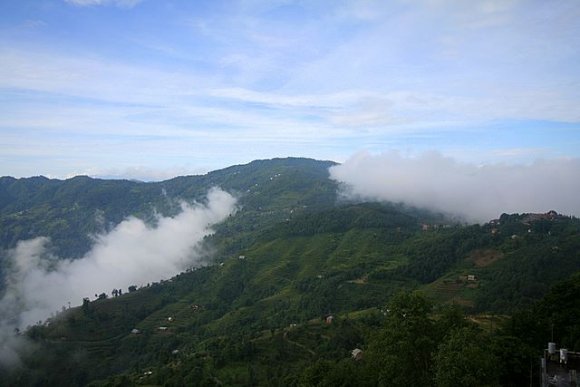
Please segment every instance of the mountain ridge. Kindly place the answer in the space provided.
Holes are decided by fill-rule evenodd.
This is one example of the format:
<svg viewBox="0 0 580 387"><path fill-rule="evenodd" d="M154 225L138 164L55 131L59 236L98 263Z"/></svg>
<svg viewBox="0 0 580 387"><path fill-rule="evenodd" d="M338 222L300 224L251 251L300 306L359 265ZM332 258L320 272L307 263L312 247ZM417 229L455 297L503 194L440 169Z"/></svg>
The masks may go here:
<svg viewBox="0 0 580 387"><path fill-rule="evenodd" d="M268 196L275 197L271 193L249 192L256 184L265 184L272 175L286 171L292 173L286 180L282 189L292 188L296 195L301 194L304 198L289 198L288 203L307 201L306 188L291 180L312 182L316 180L322 182L321 190L334 191L334 184L328 178L327 168L334 162L300 158L287 158L270 160L259 160L243 165L233 166L201 175L179 177L161 182L139 183L123 180L107 180L82 177L60 180L38 177L17 179L13 178L3 178L0 183L0 248L13 248L17 241L46 235L51 236L56 246L56 253L66 258L77 258L87 252L93 242L86 235L107 231L131 214L150 221L155 212L170 216L180 210L175 200L201 201L214 185L236 192L241 196L241 204L249 209L256 210L268 201ZM102 227L95 219L95 212L100 212L107 227ZM80 242L72 245L67 239L74 239ZM327 200L315 200L319 205Z"/></svg>
<svg viewBox="0 0 580 387"><path fill-rule="evenodd" d="M328 179L328 162L298 159L282 159L226 168L199 179L177 178L169 183L144 183L138 186L153 187L152 192L168 216L179 210L170 198L181 195L192 200L203 200L206 190L220 181L227 182L225 190L238 188L240 210L215 227L215 233L204 240L212 256L199 267L194 267L170 279L123 289L123 294L108 298L109 288L75 308L64 308L62 313L26 331L25 335L42 348L36 355L22 360L33 376L16 373L24 385L45 382L76 385L159 384L189 380L191 384L266 384L273 379L280 384L298 385L305 369L312 374L314 365L330 370L347 369L362 379L376 371L345 362L355 346L369 351L371 360L377 334L388 319L389 306L400 292L421 291L434 305L434 322L446 308L460 305L472 320L486 324L484 316L492 313L509 322L507 315L534 305L558 281L570 279L580 270L580 221L574 217L506 214L486 224L465 225L436 213L395 203L362 203L337 200L337 183ZM73 212L70 191L64 211L53 205L54 219ZM86 201L90 205L115 196L106 190ZM149 192L136 190L131 197L152 198Z"/></svg>

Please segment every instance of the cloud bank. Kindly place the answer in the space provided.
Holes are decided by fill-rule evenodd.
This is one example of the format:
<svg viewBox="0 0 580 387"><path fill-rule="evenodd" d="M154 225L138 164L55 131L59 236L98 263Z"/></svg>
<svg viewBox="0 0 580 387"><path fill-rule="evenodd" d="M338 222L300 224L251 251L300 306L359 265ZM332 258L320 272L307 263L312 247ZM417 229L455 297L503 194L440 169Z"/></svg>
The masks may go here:
<svg viewBox="0 0 580 387"><path fill-rule="evenodd" d="M539 160L529 165L517 165L495 164L480 166L461 162L434 152L424 153L416 157L406 157L397 152L392 152L376 155L363 152L353 156L341 165L335 166L330 169L331 178L344 184L343 193L349 198L354 199L404 202L411 205L463 216L467 221L484 222L498 217L501 213L546 212L553 209L564 214L580 216L580 202L577 197L580 190L580 159L563 159Z"/></svg>
<svg viewBox="0 0 580 387"><path fill-rule="evenodd" d="M49 239L43 237L20 242L9 254L9 269L6 282L6 293L0 301L0 366L17 363L22 341L14 336L14 329L28 326L44 320L69 302L73 305L81 304L83 298L120 288L126 290L128 286L144 284L173 276L189 267L201 264L202 251L201 243L204 237L212 233L211 226L223 220L235 211L236 201L232 195L218 189L212 189L208 194L206 204L182 204L182 212L174 217L160 217L155 227L148 225L139 219L131 217L119 224L109 233L98 237L95 246L83 258L76 260L62 260L50 255L48 249Z"/></svg>

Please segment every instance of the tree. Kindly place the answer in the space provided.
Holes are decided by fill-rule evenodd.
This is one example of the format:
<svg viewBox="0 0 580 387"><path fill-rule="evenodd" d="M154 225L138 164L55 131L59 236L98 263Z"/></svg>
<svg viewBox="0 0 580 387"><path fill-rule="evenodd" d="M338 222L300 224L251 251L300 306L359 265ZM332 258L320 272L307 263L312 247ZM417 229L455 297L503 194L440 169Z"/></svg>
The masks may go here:
<svg viewBox="0 0 580 387"><path fill-rule="evenodd" d="M494 354L490 337L474 326L454 330L448 335L447 339L440 345L434 358L435 366L435 379L437 386L443 387L470 386L494 386L499 385L497 372L499 368L498 360Z"/></svg>
<svg viewBox="0 0 580 387"><path fill-rule="evenodd" d="M86 316L89 312L89 307L90 301L88 297L84 297L86 298L83 298L82 309L83 312Z"/></svg>
<svg viewBox="0 0 580 387"><path fill-rule="evenodd" d="M429 316L432 306L430 302L420 293L400 293L394 296L387 308L387 321L384 329L375 340L370 343L368 354L370 373L375 374L378 379L379 385L430 385L432 381L431 375L432 361L432 353L436 347L435 340L436 334L433 323Z"/></svg>
<svg viewBox="0 0 580 387"><path fill-rule="evenodd" d="M445 337L453 331L457 329L465 327L469 325L469 323L465 318L464 314L461 308L457 305L446 305L441 308L436 322L437 338L438 342L442 341Z"/></svg>
<svg viewBox="0 0 580 387"><path fill-rule="evenodd" d="M322 387L355 386L369 386L374 384L368 377L368 376L354 360L348 358L335 362L320 359L315 362L304 370L300 376L298 382L298 386L318 386Z"/></svg>

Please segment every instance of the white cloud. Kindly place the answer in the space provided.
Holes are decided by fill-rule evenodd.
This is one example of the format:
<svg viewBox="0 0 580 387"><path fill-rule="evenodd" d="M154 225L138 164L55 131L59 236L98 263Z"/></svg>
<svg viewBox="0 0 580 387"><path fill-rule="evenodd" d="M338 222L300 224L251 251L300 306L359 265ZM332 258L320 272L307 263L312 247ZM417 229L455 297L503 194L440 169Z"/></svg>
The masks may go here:
<svg viewBox="0 0 580 387"><path fill-rule="evenodd" d="M6 294L0 301L0 362L15 363L18 348L13 333L15 327L22 328L43 320L69 302L73 305L79 305L83 298L120 288L126 290L129 285L141 285L173 276L189 267L201 265L203 238L212 233L211 226L222 221L235 210L236 199L229 194L218 189L213 189L208 193L207 204L182 204L182 212L174 217L160 217L155 228L136 218L129 218L122 222L109 233L98 237L92 250L83 257L76 260L60 260L50 256L47 249L48 239L43 237L25 241L21 241L8 257L10 263L6 281Z"/></svg>
<svg viewBox="0 0 580 387"><path fill-rule="evenodd" d="M345 184L345 195L355 198L404 202L414 206L432 209L455 215L461 215L470 221L483 222L498 217L501 213L546 212L553 209L565 214L580 216L580 203L577 198L580 187L580 159L563 159L541 160L528 165L516 165L494 164L479 166L473 164L463 163L435 152L425 153L415 157L402 155L396 152L373 155L363 151L353 156L341 165L330 168L331 178Z"/></svg>
<svg viewBox="0 0 580 387"><path fill-rule="evenodd" d="M84 98L95 101L123 104L160 104L165 107L170 104L170 99L194 95L194 91L207 84L202 77L197 77L193 72L183 73L161 70L146 66L129 65L113 60L91 56L73 56L47 52L39 48L5 48L0 45L0 60L4 63L0 70L0 88L11 90L22 90L51 93L62 96Z"/></svg>

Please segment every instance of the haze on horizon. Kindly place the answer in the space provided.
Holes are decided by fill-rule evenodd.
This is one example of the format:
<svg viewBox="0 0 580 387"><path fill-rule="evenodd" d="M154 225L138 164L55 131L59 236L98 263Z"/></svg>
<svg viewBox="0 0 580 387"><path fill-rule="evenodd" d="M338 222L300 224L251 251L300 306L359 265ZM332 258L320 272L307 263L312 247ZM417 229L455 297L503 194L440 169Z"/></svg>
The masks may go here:
<svg viewBox="0 0 580 387"><path fill-rule="evenodd" d="M477 165L535 165L538 159L556 162L580 158L580 3L576 1L498 0L343 1L241 0L237 1L129 0L26 0L0 2L0 175L66 177L81 174L154 180L207 171L264 158L298 156L344 161L363 149L376 155L396 150L411 158L434 150L461 163Z"/></svg>

